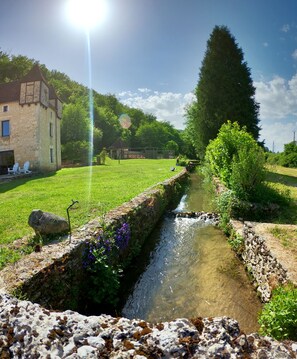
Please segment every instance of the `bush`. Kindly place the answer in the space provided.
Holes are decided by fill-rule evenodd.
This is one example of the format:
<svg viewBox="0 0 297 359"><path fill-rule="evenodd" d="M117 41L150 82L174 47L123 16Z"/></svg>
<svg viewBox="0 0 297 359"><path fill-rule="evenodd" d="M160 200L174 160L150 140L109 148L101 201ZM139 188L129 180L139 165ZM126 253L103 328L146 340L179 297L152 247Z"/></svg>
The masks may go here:
<svg viewBox="0 0 297 359"><path fill-rule="evenodd" d="M179 166L187 166L187 165L189 161L187 157L185 156L179 155L176 160L176 165Z"/></svg>
<svg viewBox="0 0 297 359"><path fill-rule="evenodd" d="M293 142L287 144L286 143L284 147L284 151L282 154L281 159L281 163L283 166L290 167L297 167L297 144L294 140Z"/></svg>
<svg viewBox="0 0 297 359"><path fill-rule="evenodd" d="M76 161L82 164L88 164L89 159L89 155L91 147L90 142L86 141L77 141L73 142L69 142L64 145L62 145L62 159L65 160Z"/></svg>
<svg viewBox="0 0 297 359"><path fill-rule="evenodd" d="M107 230L104 225L97 238L93 239L89 242L87 242L84 258L84 268L88 273L91 284L89 289L89 293L94 302L99 304L106 303L113 306L116 306L118 299L118 292L120 285L120 275L122 272L122 267L119 263L121 258L122 266L124 263L122 256L124 255L125 251L129 244L130 238L130 228L128 223L123 223L117 230Z"/></svg>
<svg viewBox="0 0 297 359"><path fill-rule="evenodd" d="M266 156L266 162L271 165L280 165L281 155L280 153L275 153L269 152L265 154Z"/></svg>
<svg viewBox="0 0 297 359"><path fill-rule="evenodd" d="M291 285L284 287L279 287L273 291L272 299L266 304L264 306L259 318L259 323L261 326L260 330L261 334L267 335L272 337L278 340L290 339L291 340L297 340L297 288L295 288Z"/></svg>
<svg viewBox="0 0 297 359"><path fill-rule="evenodd" d="M216 139L212 140L207 147L205 157L206 163L210 168L212 174L220 179L227 187L233 191L238 198L243 199L248 199L253 195L260 183L263 182L265 175L264 166L265 160L264 151L244 128L242 130L237 123L228 122L223 124Z"/></svg>

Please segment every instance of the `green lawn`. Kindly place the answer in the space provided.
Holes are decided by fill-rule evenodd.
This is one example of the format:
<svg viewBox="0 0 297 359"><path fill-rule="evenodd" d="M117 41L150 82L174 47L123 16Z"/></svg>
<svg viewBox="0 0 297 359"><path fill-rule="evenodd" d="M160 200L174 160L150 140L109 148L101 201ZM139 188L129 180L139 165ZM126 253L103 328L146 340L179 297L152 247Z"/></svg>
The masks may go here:
<svg viewBox="0 0 297 359"><path fill-rule="evenodd" d="M277 221L274 222L293 224L297 224L297 168L289 168L278 166L273 166L269 165L267 168L267 182L270 187L276 189L280 192L285 196L290 196L291 200L291 203L281 208L281 212Z"/></svg>
<svg viewBox="0 0 297 359"><path fill-rule="evenodd" d="M71 204L71 200L78 200L79 204L74 206L70 213L72 228L80 226L97 216L128 201L146 189L161 181L171 177L182 170L182 167L177 167L175 173L170 170L175 164L175 160L123 160L119 163L109 159L107 165L101 166L71 168L63 169L54 174L16 179L6 183L0 183L0 244L7 244L26 235L34 235L33 229L27 224L29 215L33 209L41 209L67 218L66 208Z"/></svg>

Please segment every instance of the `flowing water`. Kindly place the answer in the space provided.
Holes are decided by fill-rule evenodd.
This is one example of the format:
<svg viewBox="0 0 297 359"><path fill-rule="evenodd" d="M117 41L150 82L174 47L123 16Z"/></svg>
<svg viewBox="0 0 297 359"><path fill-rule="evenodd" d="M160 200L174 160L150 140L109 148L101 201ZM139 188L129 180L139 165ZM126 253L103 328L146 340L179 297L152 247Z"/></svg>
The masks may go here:
<svg viewBox="0 0 297 359"><path fill-rule="evenodd" d="M192 218L182 218L166 217L149 238L147 252L147 264L145 269L138 279L122 310L122 315L129 318L138 318L154 322L170 320L180 317L190 318L199 316L203 317L226 316L232 317L238 321L242 330L249 332L256 331L259 327L257 323L257 315L261 308L261 304L248 279L243 267L232 251L224 235L219 229ZM203 188L200 177L194 173L191 178L191 185L189 191L182 199L177 209L181 211L211 211L211 205L209 195ZM139 265L145 261L145 251L140 259ZM135 263L136 268L139 263Z"/></svg>

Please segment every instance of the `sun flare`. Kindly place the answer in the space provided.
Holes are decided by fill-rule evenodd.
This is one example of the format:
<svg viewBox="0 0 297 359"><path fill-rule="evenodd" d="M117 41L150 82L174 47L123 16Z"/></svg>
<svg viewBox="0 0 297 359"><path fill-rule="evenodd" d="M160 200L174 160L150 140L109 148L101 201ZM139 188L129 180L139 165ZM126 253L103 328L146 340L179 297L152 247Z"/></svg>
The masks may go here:
<svg viewBox="0 0 297 359"><path fill-rule="evenodd" d="M66 12L69 19L75 26L83 28L89 30L94 27L101 24L105 20L107 11L107 5L106 0L68 0Z"/></svg>

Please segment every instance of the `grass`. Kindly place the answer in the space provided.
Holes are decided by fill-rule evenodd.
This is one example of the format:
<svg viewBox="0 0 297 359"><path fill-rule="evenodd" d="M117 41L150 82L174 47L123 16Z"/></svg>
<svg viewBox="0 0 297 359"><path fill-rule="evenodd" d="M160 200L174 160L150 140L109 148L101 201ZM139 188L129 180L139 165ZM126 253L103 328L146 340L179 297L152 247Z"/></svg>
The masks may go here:
<svg viewBox="0 0 297 359"><path fill-rule="evenodd" d="M274 198L272 198L273 192L278 194L278 198L276 198L275 202L280 204L280 209L278 217L273 220L273 222L278 223L297 224L297 168L287 168L279 166L275 166L267 165L267 178L266 183L271 190L270 192L271 198L271 202L273 202Z"/></svg>
<svg viewBox="0 0 297 359"><path fill-rule="evenodd" d="M177 166L176 172L169 171L175 164L175 160L123 160L119 163L114 160L109 160L107 165L90 167L66 168L54 173L44 176L39 176L16 179L6 183L0 183L0 245L2 245L2 252L7 250L3 246L25 236L33 236L33 229L27 224L29 215L33 209L39 209L59 215L67 218L66 210L72 199L80 202L70 210L71 227L76 228L86 223L90 220L128 201L146 189L174 175L183 169Z"/></svg>
<svg viewBox="0 0 297 359"><path fill-rule="evenodd" d="M297 260L297 229L291 228L282 228L278 226L273 227L270 231L274 237L278 238L283 247L284 247L290 250L294 255Z"/></svg>

